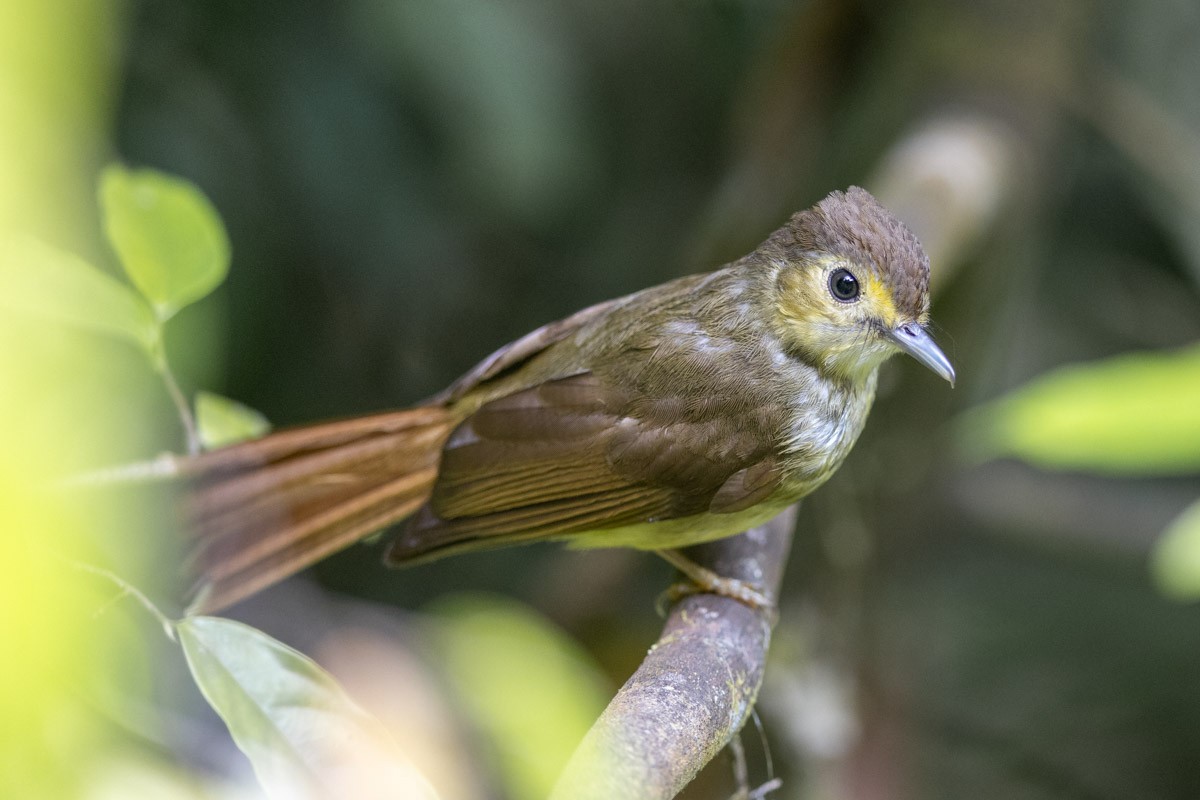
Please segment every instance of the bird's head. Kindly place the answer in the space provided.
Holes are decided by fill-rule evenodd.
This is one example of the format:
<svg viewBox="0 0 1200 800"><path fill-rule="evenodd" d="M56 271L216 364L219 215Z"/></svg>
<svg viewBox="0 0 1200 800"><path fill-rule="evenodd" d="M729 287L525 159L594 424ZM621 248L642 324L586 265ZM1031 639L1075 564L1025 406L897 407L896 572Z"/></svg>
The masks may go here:
<svg viewBox="0 0 1200 800"><path fill-rule="evenodd" d="M929 300L929 261L915 235L866 191L853 186L846 192L834 192L810 209L798 213L763 245L766 256L778 268L770 296L774 299L776 327L787 347L797 350L824 371L861 381L897 350L906 353L954 385L954 368L927 332Z"/></svg>

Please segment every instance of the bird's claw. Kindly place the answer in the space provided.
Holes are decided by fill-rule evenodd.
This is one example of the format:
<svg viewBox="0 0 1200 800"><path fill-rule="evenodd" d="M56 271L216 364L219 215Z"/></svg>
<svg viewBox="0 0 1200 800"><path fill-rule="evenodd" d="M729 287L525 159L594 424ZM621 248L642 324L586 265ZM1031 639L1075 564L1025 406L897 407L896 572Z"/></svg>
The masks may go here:
<svg viewBox="0 0 1200 800"><path fill-rule="evenodd" d="M673 584L666 591L660 600L660 605L665 601L669 604L695 594L714 594L730 598L747 606L756 611L766 611L773 619L776 613L776 606L773 598L763 588L745 581L722 576L682 555L677 551L658 551L660 555L682 573L687 580Z"/></svg>

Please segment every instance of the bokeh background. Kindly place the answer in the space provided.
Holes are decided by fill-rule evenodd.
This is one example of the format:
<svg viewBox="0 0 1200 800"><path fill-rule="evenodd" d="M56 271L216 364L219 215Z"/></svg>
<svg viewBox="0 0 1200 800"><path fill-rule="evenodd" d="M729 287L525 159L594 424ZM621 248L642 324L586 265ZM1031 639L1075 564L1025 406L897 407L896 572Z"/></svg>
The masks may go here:
<svg viewBox="0 0 1200 800"><path fill-rule="evenodd" d="M1200 341L1200 6L1190 2L847 0L606 0L327 0L301 4L7 0L0 10L0 229L23 231L112 268L93 198L97 171L114 159L193 180L221 211L233 245L233 267L222 289L170 322L168 349L185 390L219 390L284 425L405 405L437 391L497 346L582 306L728 261L750 250L791 213L850 183L873 189L923 236L934 258L936 332L961 376L954 391L908 361L887 365L873 419L846 467L803 506L760 714L783 798L1192 798L1200 795L1200 609L1155 581L1153 552L1164 531L1200 494L1200 456L1159 466L1153 455L1081 459L978 443L992 403L1058 368L1128 353L1168 354ZM154 374L122 346L6 318L0 324L5 444L0 618L7 641L0 770L24 796L256 796L251 774L152 618L77 561L120 573L172 615L180 613L179 553L163 510L141 495L45 504L34 480L182 449L177 419ZM595 711L638 663L660 626L654 607L670 571L651 556L624 552L571 553L550 545L475 555L395 573L379 566L379 547L356 547L231 612L329 667L363 705L389 723L421 772L444 798L537 798ZM1138 418L1200 406L1199 383L1180 368ZM733 790L728 759L721 755L684 796L723 799ZM1140 381L1136 368L1085 390L1098 403ZM751 782L769 777L761 746L749 741ZM569 686L533 669L555 658ZM1183 429L1184 451L1200 453L1194 430Z"/></svg>

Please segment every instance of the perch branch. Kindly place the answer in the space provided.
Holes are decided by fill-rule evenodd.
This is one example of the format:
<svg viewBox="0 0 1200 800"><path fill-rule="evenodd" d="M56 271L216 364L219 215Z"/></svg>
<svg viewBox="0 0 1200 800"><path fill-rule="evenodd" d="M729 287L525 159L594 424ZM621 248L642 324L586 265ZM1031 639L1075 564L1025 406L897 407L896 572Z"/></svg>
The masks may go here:
<svg viewBox="0 0 1200 800"><path fill-rule="evenodd" d="M695 593L676 602L670 609L662 634L639 668L616 695L572 757L551 796L552 800L667 800L675 795L727 744L748 719L762 681L773 621L769 612L757 611L727 597ZM760 586L773 596L777 595L792 537L796 511L793 506L770 522L738 536L687 549L687 557L719 574Z"/></svg>

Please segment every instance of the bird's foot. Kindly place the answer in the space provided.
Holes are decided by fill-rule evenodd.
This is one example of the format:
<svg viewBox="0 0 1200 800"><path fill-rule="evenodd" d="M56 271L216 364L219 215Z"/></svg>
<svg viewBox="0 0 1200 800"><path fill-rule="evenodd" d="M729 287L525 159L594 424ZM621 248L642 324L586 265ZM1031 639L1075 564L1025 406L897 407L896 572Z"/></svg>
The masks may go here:
<svg viewBox="0 0 1200 800"><path fill-rule="evenodd" d="M694 594L708 593L720 595L740 602L756 611L766 611L773 614L776 610L774 599L761 587L742 580L722 576L690 559L677 550L657 550L656 553L682 573L689 580L677 583L668 588L665 596L672 602Z"/></svg>

